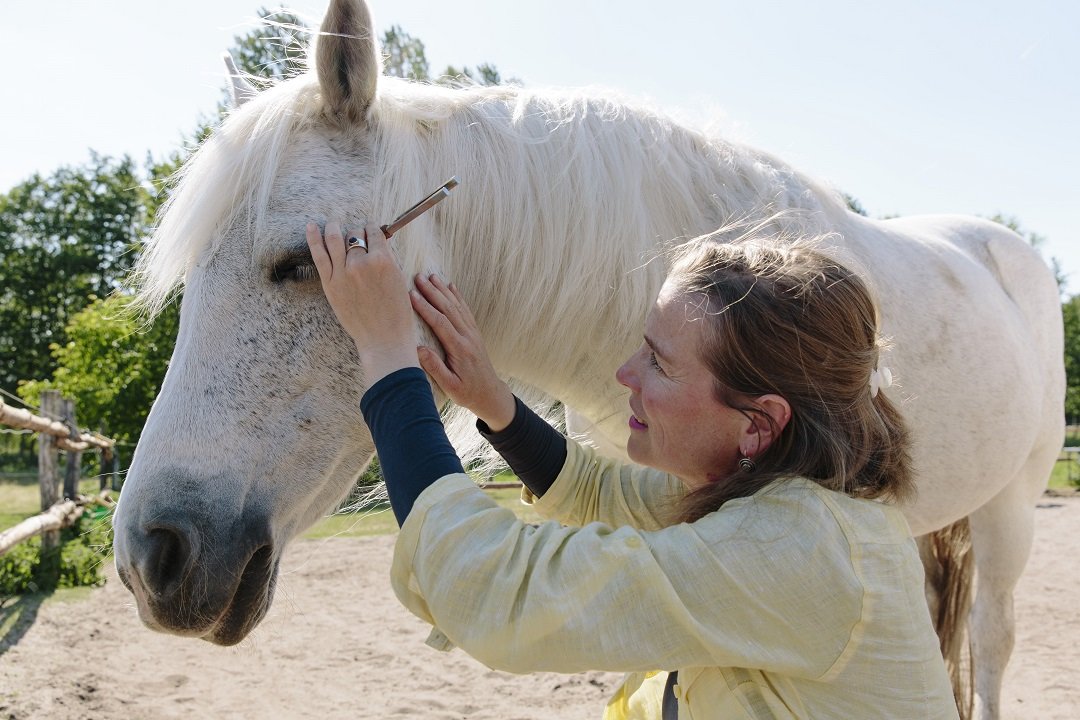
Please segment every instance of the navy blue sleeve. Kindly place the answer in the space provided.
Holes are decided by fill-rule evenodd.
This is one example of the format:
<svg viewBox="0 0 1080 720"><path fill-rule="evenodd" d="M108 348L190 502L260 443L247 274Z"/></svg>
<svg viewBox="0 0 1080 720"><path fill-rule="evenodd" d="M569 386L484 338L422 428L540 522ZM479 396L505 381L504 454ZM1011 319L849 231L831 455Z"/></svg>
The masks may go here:
<svg viewBox="0 0 1080 720"><path fill-rule="evenodd" d="M477 429L499 453L518 477L536 497L542 497L558 476L566 461L567 453L565 438L515 396L515 415L509 426L494 434L482 420L477 420Z"/></svg>
<svg viewBox="0 0 1080 720"><path fill-rule="evenodd" d="M393 511L399 525L403 524L419 495L429 486L445 475L463 472L462 464L447 437L426 376L420 368L411 367L398 370L379 380L362 397L360 407L373 438Z"/></svg>

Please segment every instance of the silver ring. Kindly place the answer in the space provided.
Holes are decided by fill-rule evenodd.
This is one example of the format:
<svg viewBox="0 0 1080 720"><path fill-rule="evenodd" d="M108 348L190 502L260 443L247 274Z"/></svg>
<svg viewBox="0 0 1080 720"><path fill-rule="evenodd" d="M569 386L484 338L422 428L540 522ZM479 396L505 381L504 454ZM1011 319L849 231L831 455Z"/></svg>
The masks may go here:
<svg viewBox="0 0 1080 720"><path fill-rule="evenodd" d="M367 253L368 247L365 240L356 236L350 236L347 240L347 251L356 248L363 248Z"/></svg>

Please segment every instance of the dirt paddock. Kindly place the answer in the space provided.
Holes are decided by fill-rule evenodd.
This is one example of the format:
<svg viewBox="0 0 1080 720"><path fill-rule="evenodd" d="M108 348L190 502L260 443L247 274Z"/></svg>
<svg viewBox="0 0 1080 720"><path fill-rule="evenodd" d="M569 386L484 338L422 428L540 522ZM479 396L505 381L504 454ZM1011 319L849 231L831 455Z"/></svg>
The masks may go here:
<svg viewBox="0 0 1080 720"><path fill-rule="evenodd" d="M474 718L572 720L600 717L605 700L620 679L612 674L514 676L489 670L459 651L443 654L424 646L427 628L398 605L389 587L388 572L393 536L361 539L308 540L294 544L285 557L277 597L270 615L248 640L233 648L219 648L200 641L163 636L144 629L136 619L130 597L111 571L107 585L76 601L25 605L16 609L20 617L0 640L0 720L57 720L191 718ZM1074 720L1080 716L1080 685L1074 679L1080 658L1080 496L1046 497L1039 503L1033 556L1016 592L1017 641L1002 695L1005 719Z"/></svg>

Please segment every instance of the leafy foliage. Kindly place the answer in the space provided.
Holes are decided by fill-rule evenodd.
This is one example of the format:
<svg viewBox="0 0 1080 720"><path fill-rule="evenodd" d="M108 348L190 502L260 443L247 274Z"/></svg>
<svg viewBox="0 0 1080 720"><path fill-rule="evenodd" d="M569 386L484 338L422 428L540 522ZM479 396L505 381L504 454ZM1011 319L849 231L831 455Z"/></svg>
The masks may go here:
<svg viewBox="0 0 1080 720"><path fill-rule="evenodd" d="M1063 304L1063 315L1065 334L1065 367L1067 379L1065 410L1066 416L1072 424L1080 423L1080 295L1073 297Z"/></svg>
<svg viewBox="0 0 1080 720"><path fill-rule="evenodd" d="M449 65L437 82L441 84L476 84L490 86L504 84L517 84L516 79L505 83L496 67L487 63L482 63L473 70L466 66L459 68Z"/></svg>
<svg viewBox="0 0 1080 720"><path fill-rule="evenodd" d="M67 341L62 344L54 343L51 348L57 367L51 380L26 382L19 389L20 395L29 402L36 404L42 390L54 389L76 400L79 424L101 428L106 435L125 443L135 444L164 376L173 348L179 320L178 306L173 304L146 326L131 307L132 297L115 295L105 299L93 298L91 304L74 316L65 330Z"/></svg>
<svg viewBox="0 0 1080 720"><path fill-rule="evenodd" d="M61 543L50 556L42 556L40 536L32 538L14 547L0 558L0 598L30 592L46 592L58 588L100 585L104 583L103 569L105 560L111 552L111 525L107 519L95 518L85 512L75 525L61 532Z"/></svg>
<svg viewBox="0 0 1080 720"><path fill-rule="evenodd" d="M857 214L864 216L868 216L867 212L858 199L854 196L848 193L844 192L842 196L849 210Z"/></svg>
<svg viewBox="0 0 1080 720"><path fill-rule="evenodd" d="M258 14L263 22L254 30L246 34L234 37L234 46L230 52L239 69L253 76L277 81L288 78L300 73L305 69L306 39L311 32L301 18L283 9L269 10L264 7L259 9Z"/></svg>
<svg viewBox="0 0 1080 720"><path fill-rule="evenodd" d="M47 178L36 174L0 197L0 386L13 388L20 379L47 375L55 366L49 351L50 344L66 342L65 325L86 303L89 295L105 296L118 288L131 266L132 256L128 251L134 238L146 231L145 193L133 162L127 157L117 160L94 154L87 165L61 168Z"/></svg>
<svg viewBox="0 0 1080 720"><path fill-rule="evenodd" d="M395 25L386 30L381 39L381 46L384 57L384 73L389 76L406 78L421 81L430 81L429 66L426 56L424 44L418 39L411 36L402 30L400 26Z"/></svg>

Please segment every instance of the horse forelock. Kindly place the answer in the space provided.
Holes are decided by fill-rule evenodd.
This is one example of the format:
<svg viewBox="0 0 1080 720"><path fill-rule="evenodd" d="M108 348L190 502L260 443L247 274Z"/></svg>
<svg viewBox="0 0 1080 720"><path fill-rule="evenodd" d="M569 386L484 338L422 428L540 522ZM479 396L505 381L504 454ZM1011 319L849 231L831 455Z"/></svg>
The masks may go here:
<svg viewBox="0 0 1080 720"><path fill-rule="evenodd" d="M298 128L314 124L318 120L317 83L313 76L301 76L266 89L227 116L221 126L213 131L190 156L171 180L175 186L162 208L159 223L146 243L135 269L134 280L140 302L152 313L159 311L180 285L198 257L208 251L212 252L223 239L223 231L243 217L251 229L250 242L254 245L264 225L276 176L290 139Z"/></svg>

